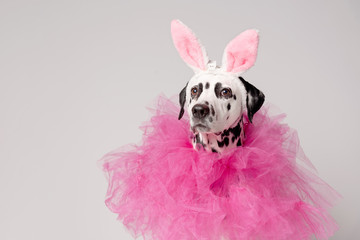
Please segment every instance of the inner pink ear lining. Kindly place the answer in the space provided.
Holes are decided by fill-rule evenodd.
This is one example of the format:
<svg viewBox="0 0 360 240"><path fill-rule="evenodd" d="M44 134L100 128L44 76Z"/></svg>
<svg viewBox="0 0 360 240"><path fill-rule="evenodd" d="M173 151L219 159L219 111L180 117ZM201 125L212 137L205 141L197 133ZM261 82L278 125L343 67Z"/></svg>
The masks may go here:
<svg viewBox="0 0 360 240"><path fill-rule="evenodd" d="M207 60L207 56L202 47L199 41L196 37L194 33L185 25L177 20L172 21L172 35L175 46L179 53L181 57L190 67L197 68L201 70L205 70L205 65L206 65L205 61Z"/></svg>
<svg viewBox="0 0 360 240"><path fill-rule="evenodd" d="M204 70L205 68L205 66L202 60L202 58L200 59L196 59L199 58L195 55L194 57L193 54L190 53L195 51L190 51L188 47L186 50L189 57L194 63L194 66L200 69L200 70Z"/></svg>
<svg viewBox="0 0 360 240"><path fill-rule="evenodd" d="M237 58L230 52L228 52L227 55L227 71L230 72L236 73L236 72L244 70L243 67L248 63L248 59L241 57L242 58ZM235 68L234 66L236 62L238 62L241 61L241 63Z"/></svg>
<svg viewBox="0 0 360 240"><path fill-rule="evenodd" d="M184 42L182 49L184 49L186 54L182 53L181 55L182 59L190 65L200 69L203 70L204 68L204 66L201 61L198 60L196 55L194 55L194 51L195 53L197 49L195 48L190 44L188 43L190 42L189 39L185 39ZM186 61L187 57L189 60ZM185 55L182 55L183 54Z"/></svg>
<svg viewBox="0 0 360 240"><path fill-rule="evenodd" d="M227 72L235 73L239 74L247 70L253 66L256 60L257 51L258 43L258 30L250 29L243 32L233 39L233 40L229 42L225 49L224 55L223 59L225 66Z"/></svg>

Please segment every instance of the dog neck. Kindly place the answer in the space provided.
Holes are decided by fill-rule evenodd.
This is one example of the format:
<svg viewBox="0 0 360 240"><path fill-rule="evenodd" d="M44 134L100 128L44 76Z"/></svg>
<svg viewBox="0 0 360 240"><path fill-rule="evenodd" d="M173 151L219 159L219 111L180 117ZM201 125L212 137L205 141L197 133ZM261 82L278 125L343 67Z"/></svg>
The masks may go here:
<svg viewBox="0 0 360 240"><path fill-rule="evenodd" d="M231 127L219 133L200 133L202 132L195 133L193 140L193 145L194 149L199 150L202 148L209 152L216 152L221 153L229 149L236 148L234 147L242 146L244 137L243 124L243 119L242 117L234 123Z"/></svg>

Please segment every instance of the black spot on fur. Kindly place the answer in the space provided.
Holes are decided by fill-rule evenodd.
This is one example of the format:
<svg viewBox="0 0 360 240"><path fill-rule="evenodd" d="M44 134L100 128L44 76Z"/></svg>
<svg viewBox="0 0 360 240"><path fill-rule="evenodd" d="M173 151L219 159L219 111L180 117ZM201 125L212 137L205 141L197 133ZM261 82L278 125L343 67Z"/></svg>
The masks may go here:
<svg viewBox="0 0 360 240"><path fill-rule="evenodd" d="M242 121L239 121L239 122L234 128L230 128L229 131L236 137L240 136L241 130L240 123Z"/></svg>
<svg viewBox="0 0 360 240"><path fill-rule="evenodd" d="M209 87L209 82L206 82L205 87L205 89L208 89Z"/></svg>
<svg viewBox="0 0 360 240"><path fill-rule="evenodd" d="M223 131L222 136L222 137L227 136L229 136L229 130L227 129Z"/></svg>
<svg viewBox="0 0 360 240"><path fill-rule="evenodd" d="M204 102L206 103L204 104L209 105L209 102L207 101Z"/></svg>
<svg viewBox="0 0 360 240"><path fill-rule="evenodd" d="M224 142L225 146L228 146L229 145L229 141L228 137L226 137L223 142Z"/></svg>
<svg viewBox="0 0 360 240"><path fill-rule="evenodd" d="M227 121L229 118L229 116L227 116Z"/></svg>
<svg viewBox="0 0 360 240"><path fill-rule="evenodd" d="M229 138L227 137L225 137L223 141L217 141L219 147L222 148L224 145L227 146L229 145Z"/></svg>
<svg viewBox="0 0 360 240"><path fill-rule="evenodd" d="M197 133L195 136L195 141L196 143L200 143L201 142L200 139L199 135Z"/></svg>
<svg viewBox="0 0 360 240"><path fill-rule="evenodd" d="M234 143L236 139L236 137L234 135L232 138L232 143Z"/></svg>
<svg viewBox="0 0 360 240"><path fill-rule="evenodd" d="M198 99L203 91L203 85L204 84L200 83L198 85L199 92L196 98L197 99Z"/></svg>
<svg viewBox="0 0 360 240"><path fill-rule="evenodd" d="M211 152L217 153L217 152L214 148L210 149L213 151Z"/></svg>
<svg viewBox="0 0 360 240"><path fill-rule="evenodd" d="M216 97L219 98L221 97L221 93L220 93L222 88L222 84L218 82L218 83L215 84L215 88L214 89Z"/></svg>
<svg viewBox="0 0 360 240"><path fill-rule="evenodd" d="M231 104L229 102L227 106L228 112L231 108Z"/></svg>
<svg viewBox="0 0 360 240"><path fill-rule="evenodd" d="M211 113L214 117L215 115L215 111L213 105L210 106L211 110Z"/></svg>
<svg viewBox="0 0 360 240"><path fill-rule="evenodd" d="M239 139L236 145L239 146L241 146L241 139Z"/></svg>
<svg viewBox="0 0 360 240"><path fill-rule="evenodd" d="M212 122L213 120L213 118L211 117L209 117L209 122Z"/></svg>
<svg viewBox="0 0 360 240"><path fill-rule="evenodd" d="M236 95L233 95L234 100L236 100Z"/></svg>

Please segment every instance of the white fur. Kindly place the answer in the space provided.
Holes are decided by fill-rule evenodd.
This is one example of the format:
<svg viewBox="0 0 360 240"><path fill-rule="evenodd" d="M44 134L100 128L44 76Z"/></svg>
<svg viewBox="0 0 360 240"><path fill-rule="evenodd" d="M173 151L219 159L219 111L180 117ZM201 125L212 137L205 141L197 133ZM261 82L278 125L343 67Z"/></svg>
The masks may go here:
<svg viewBox="0 0 360 240"><path fill-rule="evenodd" d="M246 92L245 88L241 82L236 75L223 71L219 68L211 71L202 71L194 75L189 82L187 86L186 93L187 98L186 101L186 108L188 112L189 116L192 116L191 110L195 104L204 104L207 100L211 106L212 104L216 113L217 121L215 118L212 123L210 121L208 124L212 132L220 132L228 128L235 123L235 122L244 111L246 108ZM228 102L222 99L218 99L215 94L214 87L217 82L222 83L223 87L228 87L232 90L232 94L237 96L237 100L231 101L231 108L229 112L226 108ZM191 91L192 87L196 85L201 82L204 86L203 91L199 98L195 101L190 101ZM209 82L210 86L209 89L205 89L206 82ZM190 118L190 124L193 125L193 120L194 119ZM228 115L230 119L226 119Z"/></svg>

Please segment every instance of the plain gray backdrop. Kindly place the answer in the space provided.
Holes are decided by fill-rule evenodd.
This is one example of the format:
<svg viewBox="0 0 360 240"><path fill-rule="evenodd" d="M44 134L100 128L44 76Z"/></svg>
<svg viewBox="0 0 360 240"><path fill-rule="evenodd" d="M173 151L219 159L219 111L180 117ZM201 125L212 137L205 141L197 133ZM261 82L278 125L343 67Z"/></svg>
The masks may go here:
<svg viewBox="0 0 360 240"><path fill-rule="evenodd" d="M0 6L0 240L41 239L133 239L104 204L107 182L96 161L109 151L127 143L138 143L142 137L138 126L150 116L146 108L160 93L169 96L177 95L192 75L191 71L182 61L173 46L170 31L170 20L178 18L193 29L207 49L210 58L219 62L226 44L240 32L249 28L260 29L260 41L257 64L242 76L263 91L267 99L288 115L286 122L297 129L304 151L318 170L319 175L344 197L331 212L341 228L331 239L360 239L360 158L359 135L360 111L359 104L360 6L359 1L174 1L49 1L1 0Z"/></svg>

